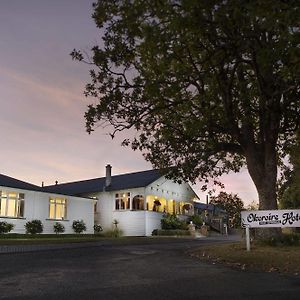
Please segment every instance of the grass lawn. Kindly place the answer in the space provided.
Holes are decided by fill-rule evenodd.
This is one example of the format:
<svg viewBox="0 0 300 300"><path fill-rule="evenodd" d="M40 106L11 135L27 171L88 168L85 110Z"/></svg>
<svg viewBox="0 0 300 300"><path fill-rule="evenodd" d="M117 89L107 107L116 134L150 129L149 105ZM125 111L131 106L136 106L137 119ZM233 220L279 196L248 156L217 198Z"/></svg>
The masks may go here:
<svg viewBox="0 0 300 300"><path fill-rule="evenodd" d="M244 243L236 243L232 244L225 244L202 247L190 255L195 256L203 260L215 264L219 263L244 270L260 270L268 272L276 272L300 275L300 246L281 246L275 247L259 245L251 245L251 251L247 253Z"/></svg>

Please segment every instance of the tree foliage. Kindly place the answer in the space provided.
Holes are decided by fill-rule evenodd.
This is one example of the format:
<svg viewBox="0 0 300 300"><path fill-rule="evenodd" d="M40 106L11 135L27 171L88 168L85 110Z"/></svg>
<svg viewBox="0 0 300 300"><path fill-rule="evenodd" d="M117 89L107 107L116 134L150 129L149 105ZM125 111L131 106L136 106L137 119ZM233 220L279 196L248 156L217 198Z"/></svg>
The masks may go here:
<svg viewBox="0 0 300 300"><path fill-rule="evenodd" d="M178 180L184 179L193 182L197 179L207 182L210 177L217 179L221 174L231 171L237 172L246 165L258 191L261 209L273 209L277 207L276 192L277 168L285 154L287 145L295 143L295 131L299 126L299 92L300 58L299 2L295 0L287 1L258 1L234 0L220 1L177 0L155 1L137 0L125 1L96 1L93 17L102 34L103 43L92 48L90 57L85 57L81 51L74 50L71 54L74 59L91 64L91 82L86 85L85 95L97 98L97 102L89 105L85 115L87 132L91 133L98 126L112 125L111 136L125 129L136 129L136 135L122 143L142 151L147 159L156 167L171 170L169 175Z"/></svg>
<svg viewBox="0 0 300 300"><path fill-rule="evenodd" d="M212 196L210 199L210 203L211 203L223 209L227 212L229 221L233 227L240 227L241 223L241 211L244 210L244 204L242 200L235 194L229 194L225 192L220 192L218 196Z"/></svg>
<svg viewBox="0 0 300 300"><path fill-rule="evenodd" d="M290 158L289 160L292 167L292 171L288 170L288 178L285 185L283 185L279 199L281 208L300 208L300 130L297 133L297 140L296 144L292 146L289 152L290 154Z"/></svg>

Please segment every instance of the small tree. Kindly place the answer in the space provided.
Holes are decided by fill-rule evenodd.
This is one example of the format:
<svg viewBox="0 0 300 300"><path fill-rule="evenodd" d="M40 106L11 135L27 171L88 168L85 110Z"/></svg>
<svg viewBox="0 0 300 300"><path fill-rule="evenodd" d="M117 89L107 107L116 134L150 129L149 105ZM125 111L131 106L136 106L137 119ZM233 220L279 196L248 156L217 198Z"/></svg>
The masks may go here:
<svg viewBox="0 0 300 300"><path fill-rule="evenodd" d="M119 221L115 219L113 220L113 224L115 228L115 229L119 229L118 228Z"/></svg>
<svg viewBox="0 0 300 300"><path fill-rule="evenodd" d="M74 220L72 226L73 229L75 233L79 234L83 232L84 231L86 231L86 225L83 220Z"/></svg>
<svg viewBox="0 0 300 300"><path fill-rule="evenodd" d="M114 219L112 224L114 225L113 229L110 231L109 231L106 233L108 236L117 238L122 236L123 235L123 231L119 228L118 227L119 221L116 219Z"/></svg>
<svg viewBox="0 0 300 300"><path fill-rule="evenodd" d="M14 224L8 223L5 221L4 222L0 222L0 234L8 233L9 232L14 228Z"/></svg>
<svg viewBox="0 0 300 300"><path fill-rule="evenodd" d="M25 224L26 232L28 234L38 234L43 232L43 225L41 221L36 219L35 220L29 221Z"/></svg>
<svg viewBox="0 0 300 300"><path fill-rule="evenodd" d="M59 234L65 232L65 226L62 224L58 222L57 222L53 225L53 229L56 234Z"/></svg>
<svg viewBox="0 0 300 300"><path fill-rule="evenodd" d="M194 215L189 217L188 221L191 222L196 225L197 228L200 228L203 224L204 221L201 215L197 214Z"/></svg>
<svg viewBox="0 0 300 300"><path fill-rule="evenodd" d="M234 227L239 227L241 223L241 212L244 208L244 204L242 200L235 194L229 194L225 192L220 192L218 196L212 196L211 199L210 203L211 203L223 209L227 212L229 220L231 220L233 228Z"/></svg>

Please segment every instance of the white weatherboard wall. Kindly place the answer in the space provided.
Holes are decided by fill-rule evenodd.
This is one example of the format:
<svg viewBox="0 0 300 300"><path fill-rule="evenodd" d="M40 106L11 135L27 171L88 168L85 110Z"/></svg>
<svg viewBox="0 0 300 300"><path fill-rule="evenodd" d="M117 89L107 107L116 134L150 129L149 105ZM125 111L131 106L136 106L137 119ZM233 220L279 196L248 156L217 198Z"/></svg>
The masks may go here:
<svg viewBox="0 0 300 300"><path fill-rule="evenodd" d="M4 187L0 186L0 190L8 192L24 193L25 196L24 201L24 217L20 218L0 217L0 221L5 221L14 224L15 226L12 233L25 233L25 229L24 225L29 221L36 219L40 219L44 226L44 233L54 233L53 229L53 225L56 221L62 223L65 227L65 233L73 233L72 224L74 220L83 220L85 223L88 230L83 233L93 233L94 217L94 201L89 199L77 197L49 193L26 190ZM49 220L49 198L51 197L67 198L67 220Z"/></svg>
<svg viewBox="0 0 300 300"><path fill-rule="evenodd" d="M154 229L161 229L161 220L163 216L163 213L154 212L150 211L146 211L146 228L145 235L147 236L151 236Z"/></svg>
<svg viewBox="0 0 300 300"><path fill-rule="evenodd" d="M145 235L145 211L119 210L115 210L115 194L117 193L121 194L125 193L130 192L131 198L131 203L133 198L137 195L144 195L145 189L143 188L132 189L108 192L101 192L97 194L89 195L97 198L98 200L95 222L101 225L104 230L111 230L113 227L113 221L116 219L119 223L118 227L124 231L124 235L128 235L135 236ZM132 202L130 206L132 208Z"/></svg>
<svg viewBox="0 0 300 300"><path fill-rule="evenodd" d="M146 211L115 211L113 214L113 219L115 219L119 221L118 227L122 230L124 235L127 236L145 236L145 215Z"/></svg>
<svg viewBox="0 0 300 300"><path fill-rule="evenodd" d="M104 230L108 230L112 229L113 216L113 212L115 203L114 198L114 193L108 192L103 192L95 195L98 200L97 201L97 210L95 219L95 223L100 224Z"/></svg>
<svg viewBox="0 0 300 300"><path fill-rule="evenodd" d="M163 213L154 212L150 211L115 211L113 214L114 219L119 221L118 227L122 230L125 236L151 236L154 229L161 229L161 221Z"/></svg>

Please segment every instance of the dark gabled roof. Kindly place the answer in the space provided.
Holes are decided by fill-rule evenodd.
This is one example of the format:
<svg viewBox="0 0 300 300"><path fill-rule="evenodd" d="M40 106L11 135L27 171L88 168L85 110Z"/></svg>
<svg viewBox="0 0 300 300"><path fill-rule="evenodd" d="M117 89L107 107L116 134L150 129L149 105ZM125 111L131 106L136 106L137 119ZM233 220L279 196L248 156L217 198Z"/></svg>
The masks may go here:
<svg viewBox="0 0 300 300"><path fill-rule="evenodd" d="M210 204L201 203L197 202L194 202L194 208L202 210L205 210L219 212L225 212L226 214L226 211L215 205L210 203Z"/></svg>
<svg viewBox="0 0 300 300"><path fill-rule="evenodd" d="M112 191L128 189L141 187L145 187L158 179L163 175L157 170L147 170L149 171L144 171L132 173L118 175L112 176L111 181L111 185L105 188L105 191ZM79 181L48 186L44 187L42 191L45 191L62 194L73 195L83 195L87 193L93 193L100 192L104 191L105 183L105 177Z"/></svg>
<svg viewBox="0 0 300 300"><path fill-rule="evenodd" d="M41 191L41 187L25 182L8 176L1 174L0 175L0 186L4 186L6 187L22 189L29 190L37 191Z"/></svg>
<svg viewBox="0 0 300 300"><path fill-rule="evenodd" d="M196 208L202 210L206 210L213 211L215 208L215 206L211 204L200 203L198 202L194 202L194 208Z"/></svg>

